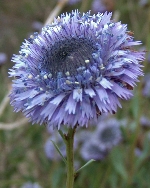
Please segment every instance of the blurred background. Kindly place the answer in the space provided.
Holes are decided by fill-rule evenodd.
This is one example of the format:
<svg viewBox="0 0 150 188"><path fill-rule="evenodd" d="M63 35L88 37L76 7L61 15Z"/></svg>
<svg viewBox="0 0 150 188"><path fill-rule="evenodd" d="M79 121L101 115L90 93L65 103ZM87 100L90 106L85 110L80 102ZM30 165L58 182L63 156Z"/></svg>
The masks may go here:
<svg viewBox="0 0 150 188"><path fill-rule="evenodd" d="M150 61L150 0L69 0L69 2L61 6L60 13L70 12L75 9L79 9L80 12L86 12L90 10L93 15L99 12L113 12L113 19L128 25L128 29L134 33L135 40L139 40L143 43L138 49L146 52L146 59L144 63L144 70L145 76L141 78L137 86L134 90L134 97L128 101L121 101L122 105L122 109L118 109L118 112L112 116L102 116L100 119L101 129L87 128L81 129L77 131L75 141L75 168L77 169L84 164L90 159L93 158L97 160L91 164L79 173L75 181L75 188L81 188L85 187L90 188L146 188L150 187L150 110L150 69L149 65ZM63 0L59 1L55 0L23 0L19 1L13 0L1 0L0 3L0 188L52 188L65 187L66 175L65 165L57 153L50 139L56 142L65 156L65 147L62 143L60 136L56 132L45 126L32 125L25 119L21 113L14 113L12 108L9 103L8 96L11 86L11 80L8 76L8 69L13 66L11 59L13 54L17 54L24 39L29 37L34 32L39 32L49 15L58 4L62 4ZM94 142L95 134L97 139ZM101 148L97 145L101 144Z"/></svg>

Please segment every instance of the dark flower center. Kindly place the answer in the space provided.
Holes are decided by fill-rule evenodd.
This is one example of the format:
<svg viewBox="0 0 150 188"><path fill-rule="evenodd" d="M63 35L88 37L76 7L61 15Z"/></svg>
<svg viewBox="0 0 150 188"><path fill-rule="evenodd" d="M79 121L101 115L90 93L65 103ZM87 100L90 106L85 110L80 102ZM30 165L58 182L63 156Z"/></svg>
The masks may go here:
<svg viewBox="0 0 150 188"><path fill-rule="evenodd" d="M80 67L84 67L88 59L89 61L89 62L93 59L92 54L93 53L97 50L96 45L94 45L92 41L88 39L82 38L73 38L69 39L61 40L57 42L55 42L55 43L52 47L47 50L46 49L46 54L44 54L44 62L42 62L41 66L42 70L46 71L47 73L51 73L53 77L57 77L57 73L61 71L64 75L67 71L72 76L76 74L76 70Z"/></svg>
<svg viewBox="0 0 150 188"><path fill-rule="evenodd" d="M114 128L112 129L108 128L110 129L103 130L101 134L101 139L104 143L111 142L115 139L115 132ZM117 131L117 130L116 129L116 131Z"/></svg>

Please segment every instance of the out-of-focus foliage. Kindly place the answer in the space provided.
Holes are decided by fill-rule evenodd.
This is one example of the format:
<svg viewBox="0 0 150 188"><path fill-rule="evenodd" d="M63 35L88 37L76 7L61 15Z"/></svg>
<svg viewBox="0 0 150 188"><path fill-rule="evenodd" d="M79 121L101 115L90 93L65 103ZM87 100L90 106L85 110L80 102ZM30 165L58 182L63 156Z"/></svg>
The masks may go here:
<svg viewBox="0 0 150 188"><path fill-rule="evenodd" d="M94 162L79 173L75 181L75 188L81 188L85 187L90 188L145 188L150 187L150 180L149 176L150 168L150 124L146 123L146 127L140 117L150 118L150 112L149 108L150 98L150 93L144 96L143 89L146 87L148 80L140 77L140 81L134 92L134 97L129 101L122 102L122 109L118 110L117 114L113 115L113 118L122 119L126 119L127 125L121 127L123 141L112 149L110 153L101 161ZM0 130L0 188L19 188L28 182L34 183L38 182L39 185L44 188L52 188L65 187L66 174L65 166L63 161L57 160L52 161L46 157L44 150L44 144L50 135L47 130L46 126L32 125L29 124L12 130ZM0 96L0 101L2 101L10 87L11 79L8 78L8 70L13 64L10 60L13 53L17 54L23 40L29 36L32 32L39 31L49 14L57 4L57 1L49 0L23 0L21 1L11 0L0 1L0 52L6 54L5 64L0 65L0 81L1 85ZM150 36L150 1L134 0L100 0L108 11L113 11L113 19L119 20L123 23L128 24L128 28L133 32L136 40L141 40L143 44L140 48L147 51L146 61L144 63L144 70L145 74L149 74L150 70L149 66ZM92 14L96 10L92 10L92 4L94 0L82 0L76 4L70 5L66 5L61 12L71 12L72 9L78 9L82 12L91 9ZM6 109L0 118L0 122L7 123L12 123L23 117L21 113L15 114L11 106L7 105ZM81 166L86 162L79 156L80 150L80 146L75 152L76 169ZM88 142L85 132L85 142Z"/></svg>

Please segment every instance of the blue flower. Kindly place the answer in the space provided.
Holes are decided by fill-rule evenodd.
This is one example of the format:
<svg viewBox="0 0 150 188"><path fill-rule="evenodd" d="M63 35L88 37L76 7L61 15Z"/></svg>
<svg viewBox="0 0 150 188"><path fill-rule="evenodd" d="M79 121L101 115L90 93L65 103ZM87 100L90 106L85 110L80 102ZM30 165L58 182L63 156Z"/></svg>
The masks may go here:
<svg viewBox="0 0 150 188"><path fill-rule="evenodd" d="M147 97L150 97L150 81L149 83L150 78L150 74L148 73L144 76L143 83L144 87L143 88L142 94Z"/></svg>
<svg viewBox="0 0 150 188"><path fill-rule="evenodd" d="M150 119L145 116L141 116L140 121L141 126L146 128L150 128Z"/></svg>
<svg viewBox="0 0 150 188"><path fill-rule="evenodd" d="M120 121L117 121L119 120L113 118L109 119L106 118L108 117L102 117L104 118L100 118L97 126L93 132L90 132L90 134L86 134L86 131L84 137L86 136L86 140L84 141L83 139L83 141L80 153L83 159L88 160L92 159L97 160L101 160L105 158L109 153L113 147L117 145L121 142L122 138L120 127L121 126L125 126L126 122L124 120Z"/></svg>
<svg viewBox="0 0 150 188"><path fill-rule="evenodd" d="M68 0L68 4L72 5L77 3L82 0ZM61 1L63 0L58 0Z"/></svg>
<svg viewBox="0 0 150 188"><path fill-rule="evenodd" d="M23 188L42 188L38 183L34 183L28 182L26 183L25 183L20 187Z"/></svg>
<svg viewBox="0 0 150 188"><path fill-rule="evenodd" d="M68 4L69 3L70 4L74 4L80 1L81 0L69 0Z"/></svg>
<svg viewBox="0 0 150 188"><path fill-rule="evenodd" d="M1 52L0 53L0 66L6 63L7 59L7 55L5 53Z"/></svg>
<svg viewBox="0 0 150 188"><path fill-rule="evenodd" d="M92 11L96 13L99 12L104 12L108 9L107 8L103 1L101 0L93 0L92 7Z"/></svg>
<svg viewBox="0 0 150 188"><path fill-rule="evenodd" d="M148 0L139 0L139 4L140 6L144 6L148 4Z"/></svg>
<svg viewBox="0 0 150 188"><path fill-rule="evenodd" d="M82 146L80 150L81 157L85 160L87 161L92 159L97 160L101 160L105 159L106 155L107 157L108 151L106 150L102 150L99 146L99 142L98 144L97 140L89 139L89 140L85 142Z"/></svg>
<svg viewBox="0 0 150 188"><path fill-rule="evenodd" d="M10 96L11 104L17 112L21 111L34 123L46 123L55 128L60 129L62 125L73 127L78 124L80 126L88 126L90 122L97 122L100 115L107 112L114 114L117 110L117 106L122 107L118 99L128 99L132 96L131 92L139 76L143 75L140 62L144 60L144 52L134 51L133 46L141 44L139 41L134 41L132 33L127 31L127 26L119 22L115 23L111 20L111 13L98 14L92 16L89 12L81 14L77 11L73 11L70 14L66 13L55 19L53 23L43 28L41 34L35 33L27 40L22 44L19 55L14 55L12 59L15 63L14 67L10 70L10 76L15 78L13 81L12 91Z"/></svg>
<svg viewBox="0 0 150 188"><path fill-rule="evenodd" d="M117 120L112 118L104 121L99 121L97 128L95 132L95 136L94 137L97 141L101 150L108 150L112 149L115 145L119 144L122 138L121 132L120 128L121 122L120 122Z"/></svg>

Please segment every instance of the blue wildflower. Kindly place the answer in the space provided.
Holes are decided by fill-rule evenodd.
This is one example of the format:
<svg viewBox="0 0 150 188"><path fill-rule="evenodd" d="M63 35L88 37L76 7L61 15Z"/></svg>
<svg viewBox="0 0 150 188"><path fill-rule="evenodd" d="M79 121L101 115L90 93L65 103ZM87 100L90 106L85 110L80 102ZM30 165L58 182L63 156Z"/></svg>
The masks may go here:
<svg viewBox="0 0 150 188"><path fill-rule="evenodd" d="M120 122L117 120L112 118L104 121L99 121L95 134L95 137L93 138L97 139L97 141L99 144L100 149L103 150L108 150L112 149L115 145L119 144L122 138L121 132L120 128L121 122Z"/></svg>
<svg viewBox="0 0 150 188"><path fill-rule="evenodd" d="M105 158L108 155L112 148L120 143L122 139L121 131L120 130L120 126L126 122L122 121L119 121L115 119L111 118L112 119L106 119L106 118L102 120L102 118L101 118L95 130L89 134L88 135L85 133L86 138L88 138L83 142L80 153L81 153L82 158L86 160L94 159L97 160L101 160Z"/></svg>
<svg viewBox="0 0 150 188"><path fill-rule="evenodd" d="M94 13L101 12L101 13L106 11L107 9L106 5L104 4L102 0L93 0L92 5L92 10Z"/></svg>
<svg viewBox="0 0 150 188"><path fill-rule="evenodd" d="M150 74L148 73L144 76L143 85L143 89L142 94L147 97L150 97L150 81L149 83L150 78Z"/></svg>
<svg viewBox="0 0 150 188"><path fill-rule="evenodd" d="M134 152L135 156L139 158L139 156L140 158L143 153L142 149L141 149L137 147L134 149Z"/></svg>
<svg viewBox="0 0 150 188"><path fill-rule="evenodd" d="M6 63L6 62L8 58L6 54L2 52L0 52L0 66Z"/></svg>
<svg viewBox="0 0 150 188"><path fill-rule="evenodd" d="M37 183L28 182L24 183L21 187L22 188L43 188Z"/></svg>
<svg viewBox="0 0 150 188"><path fill-rule="evenodd" d="M80 1L82 0L69 0L69 2L67 3L71 4L75 4Z"/></svg>
<svg viewBox="0 0 150 188"><path fill-rule="evenodd" d="M139 0L139 4L140 6L144 6L148 4L149 3L148 0Z"/></svg>
<svg viewBox="0 0 150 188"><path fill-rule="evenodd" d="M105 159L106 155L107 157L108 151L104 150L102 150L99 146L99 142L98 144L97 140L89 139L89 140L85 142L82 146L80 150L80 153L82 158L87 161L91 159L97 160L101 160Z"/></svg>
<svg viewBox="0 0 150 188"><path fill-rule="evenodd" d="M59 129L63 125L74 127L77 123L80 126L88 126L91 121L97 122L99 115L108 112L114 114L117 110L117 106L122 107L118 99L128 99L132 96L131 92L139 76L143 75L140 62L144 59L144 52L134 51L133 47L142 43L134 40L130 31L128 33L127 26L119 22L115 23L111 20L111 13L98 14L92 16L89 12L81 14L77 11L73 11L70 14L66 13L55 19L53 23L43 28L41 34L35 33L21 45L20 55L13 55L12 61L16 63L10 71L10 76L15 78L13 81L12 91L10 96L11 104L17 112L21 111L34 123L47 124Z"/></svg>
<svg viewBox="0 0 150 188"><path fill-rule="evenodd" d="M68 4L72 5L77 3L82 0L68 0ZM63 0L58 0L61 1Z"/></svg>
<svg viewBox="0 0 150 188"><path fill-rule="evenodd" d="M146 128L150 128L150 119L145 116L141 116L140 121L141 126Z"/></svg>

